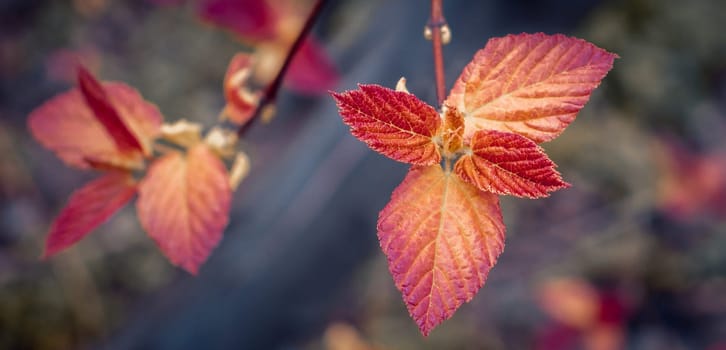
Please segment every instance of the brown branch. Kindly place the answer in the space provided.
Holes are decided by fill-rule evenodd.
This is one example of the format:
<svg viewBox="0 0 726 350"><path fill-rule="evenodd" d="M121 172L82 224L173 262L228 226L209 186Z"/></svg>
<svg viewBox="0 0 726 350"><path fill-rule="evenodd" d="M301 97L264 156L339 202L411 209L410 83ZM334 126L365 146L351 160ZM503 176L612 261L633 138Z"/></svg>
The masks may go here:
<svg viewBox="0 0 726 350"><path fill-rule="evenodd" d="M267 107L275 103L279 91L283 80L296 53L297 53L316 22L327 0L317 0L298 36L288 51L287 55L284 62L273 81L269 84L265 90L253 115L249 121L238 129L237 135L241 137L260 116L264 114Z"/></svg>
<svg viewBox="0 0 726 350"><path fill-rule="evenodd" d="M436 88L437 100L439 108L441 108L445 98L445 85L444 62L442 47L443 43L442 34L442 28L447 26L446 21L443 15L442 4L442 0L431 0L431 16L427 25L427 29L430 30L432 37L432 41L435 71Z"/></svg>

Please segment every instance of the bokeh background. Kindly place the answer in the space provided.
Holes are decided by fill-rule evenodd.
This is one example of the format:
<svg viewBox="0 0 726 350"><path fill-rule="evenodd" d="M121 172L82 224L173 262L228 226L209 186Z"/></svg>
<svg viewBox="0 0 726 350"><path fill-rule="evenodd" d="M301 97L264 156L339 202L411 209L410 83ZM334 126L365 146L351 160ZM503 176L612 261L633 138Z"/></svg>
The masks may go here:
<svg viewBox="0 0 726 350"><path fill-rule="evenodd" d="M64 67L79 56L104 79L126 81L159 106L168 121L184 117L211 127L224 103L220 84L229 58L246 47L230 34L201 21L189 0L2 0L0 10L0 349L356 349L726 349L726 18L726 1L630 0L608 1L527 0L443 1L454 39L445 48L447 86L490 37L523 32L559 32L580 37L620 55L613 70L575 121L559 139L543 145L572 187L540 200L503 198L503 212L507 227L507 247L480 293L426 339L420 335L390 277L374 231L377 214L405 173L407 167L376 154L349 135L328 95L304 97L283 89L274 121L251 128L241 146L252 157L252 172L235 194L231 221L223 240L196 278L170 265L140 228L132 207L125 209L75 247L47 261L39 261L47 228L72 191L95 175L69 169L31 138L25 123L29 112L48 98L73 86ZM314 30L342 75L337 90L354 88L357 82L394 86L399 77L406 76L409 90L428 102L435 101L430 43L421 36L430 9L427 0L352 0L330 2Z"/></svg>

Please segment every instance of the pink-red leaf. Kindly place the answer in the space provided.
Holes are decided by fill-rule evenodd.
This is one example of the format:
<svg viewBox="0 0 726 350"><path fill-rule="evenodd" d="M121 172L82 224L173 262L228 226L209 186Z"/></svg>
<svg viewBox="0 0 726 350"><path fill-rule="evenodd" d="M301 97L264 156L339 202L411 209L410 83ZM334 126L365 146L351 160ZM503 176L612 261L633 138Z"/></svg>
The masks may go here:
<svg viewBox="0 0 726 350"><path fill-rule="evenodd" d="M142 146L126 125L117 111L101 84L83 67L79 67L78 72L78 78L79 88L87 104L94 114L96 118L104 127L107 133L111 136L120 152L135 151L143 151Z"/></svg>
<svg viewBox="0 0 726 350"><path fill-rule="evenodd" d="M68 203L53 223L47 238L46 243L44 258L49 257L71 246L80 240L108 219L128 202L136 192L136 185L129 173L121 172L112 172L87 184L72 195Z"/></svg>
<svg viewBox="0 0 726 350"><path fill-rule="evenodd" d="M446 103L457 108L466 115L466 139L478 130L486 129L517 133L538 142L548 141L556 137L575 119L576 115L589 99L592 92L611 68L614 60L617 56L582 40L561 35L547 35L540 33L512 35L491 39L483 49L479 51L465 68L452 89Z"/></svg>
<svg viewBox="0 0 726 350"><path fill-rule="evenodd" d="M257 0L201 0L196 12L205 20L213 24L231 31L244 39L256 41L274 40L278 34L278 28L279 16L267 1Z"/></svg>
<svg viewBox="0 0 726 350"><path fill-rule="evenodd" d="M411 315L424 335L428 335L433 328L450 317L465 302L469 302L485 282L488 274L504 247L504 227L497 195L481 191L450 173L445 173L438 164L430 166L413 166L403 181L393 193L391 200L379 215L378 234L381 246L387 257L390 271Z"/></svg>
<svg viewBox="0 0 726 350"><path fill-rule="evenodd" d="M377 85L359 85L360 89L341 93L331 93L337 102L339 110L344 122L350 126L353 135L367 144L372 149L398 161L419 165L429 165L439 163L441 159L440 151L433 138L438 132L441 125L441 119L435 109L409 93L396 91Z"/></svg>
<svg viewBox="0 0 726 350"><path fill-rule="evenodd" d="M498 194L504 194L534 198L548 196L550 192L569 186L555 169L556 165L548 158L544 151L533 141L520 135L491 130L493 131L477 131L470 140L471 154L467 154L461 157L455 165L455 172L464 180L476 186L481 190Z"/></svg>
<svg viewBox="0 0 726 350"><path fill-rule="evenodd" d="M221 160L204 144L198 144L188 150L186 155L177 152L169 153L152 164L146 176L139 185L139 198L137 202L137 212L142 226L155 241L162 251L173 264L180 266L192 274L196 274L200 265L206 260L213 248L217 245L228 222L231 196L231 191L227 172Z"/></svg>
<svg viewBox="0 0 726 350"><path fill-rule="evenodd" d="M335 86L339 78L336 68L333 64L322 46L310 36L303 43L291 62L288 72L284 82L291 88L298 92L306 94L315 94L327 91Z"/></svg>
<svg viewBox="0 0 726 350"><path fill-rule="evenodd" d="M154 105L148 102L134 89L122 83L104 83L103 88L124 123L141 143L143 152L137 149L121 150L104 126L96 117L87 104L79 89L74 89L56 96L31 112L28 123L33 136L47 148L53 151L67 164L84 169L91 167L141 168L144 155L150 154L153 141L159 132L162 121L162 116Z"/></svg>

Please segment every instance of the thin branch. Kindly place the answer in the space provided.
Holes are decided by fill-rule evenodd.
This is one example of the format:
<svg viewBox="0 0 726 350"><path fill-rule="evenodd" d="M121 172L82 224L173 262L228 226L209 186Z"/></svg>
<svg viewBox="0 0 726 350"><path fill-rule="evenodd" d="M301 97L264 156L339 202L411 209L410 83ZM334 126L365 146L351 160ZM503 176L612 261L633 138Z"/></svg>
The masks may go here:
<svg viewBox="0 0 726 350"><path fill-rule="evenodd" d="M288 70L293 58L300 48L316 22L327 0L317 0L298 36L288 51L287 55L284 62L273 81L266 88L253 115L249 121L238 129L237 135L241 137L260 116L264 114L268 106L270 106L275 103L279 91L283 80Z"/></svg>
<svg viewBox="0 0 726 350"><path fill-rule="evenodd" d="M432 41L435 70L436 88L437 100L439 108L441 108L445 98L445 85L444 62L442 47L443 43L442 34L442 28L448 26L443 15L442 4L442 0L431 0L431 16L427 25L427 29L430 30Z"/></svg>

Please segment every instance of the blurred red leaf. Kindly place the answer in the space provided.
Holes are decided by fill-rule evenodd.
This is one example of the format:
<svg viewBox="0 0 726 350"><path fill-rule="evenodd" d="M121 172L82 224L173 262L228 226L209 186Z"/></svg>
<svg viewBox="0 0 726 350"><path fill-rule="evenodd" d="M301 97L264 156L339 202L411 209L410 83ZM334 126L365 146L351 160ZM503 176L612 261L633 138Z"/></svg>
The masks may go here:
<svg viewBox="0 0 726 350"><path fill-rule="evenodd" d="M31 112L28 123L32 134L42 145L53 151L68 165L84 169L91 167L134 169L142 168L144 155L150 154L152 142L158 134L163 119L156 106L148 102L134 89L122 83L103 83L103 90L108 102L116 111L116 116L122 120L126 128L141 145L141 149L129 148L122 149L89 106L80 90L75 89L55 96Z"/></svg>
<svg viewBox="0 0 726 350"><path fill-rule="evenodd" d="M267 1L261 0L201 0L197 8L199 16L208 22L227 29L245 39L256 41L274 40L278 34L278 28L279 14L275 10Z"/></svg>
<svg viewBox="0 0 726 350"><path fill-rule="evenodd" d="M550 327L538 338L537 349L542 350L569 348L576 344L581 342L584 349L591 350L607 350L624 348L624 329L627 316L626 304L620 296L600 290L588 282L577 278L559 277L548 280L541 284L537 290L537 298L540 305L545 312L558 323L554 327Z"/></svg>
<svg viewBox="0 0 726 350"><path fill-rule="evenodd" d="M433 328L450 317L463 303L471 300L484 283L491 268L504 248L504 228L498 197L494 194L481 191L450 173L445 173L439 165L412 167L405 179L394 191L391 200L379 215L378 234L381 246L388 259L389 268L397 287L401 291L410 314L424 335L428 335Z"/></svg>
<svg viewBox="0 0 726 350"><path fill-rule="evenodd" d="M445 104L457 107L466 117L466 138L471 137L476 131L485 129L516 133L538 142L549 141L556 137L575 119L576 115L589 99L590 95L611 68L614 60L617 56L580 39L572 38L560 34L550 35L538 33L513 35L490 39L484 49L477 52L472 61L466 66L447 99Z"/></svg>
<svg viewBox="0 0 726 350"><path fill-rule="evenodd" d="M263 85L270 83L278 73L289 51L309 14L303 3L287 0L203 0L198 7L199 16L213 24L230 31L244 42L251 42L255 48L255 55L258 59L253 74L257 82ZM336 84L339 78L338 72L322 46L313 37L308 37L299 48L292 60L284 81L285 85L298 93L307 94L315 94L325 92Z"/></svg>
<svg viewBox="0 0 726 350"><path fill-rule="evenodd" d="M187 155L177 152L169 153L152 164L147 174L139 185L139 198L137 202L137 212L142 226L155 241L162 251L173 264L182 267L190 273L196 274L200 265L204 262L221 239L223 231L227 224L230 206L231 192L227 171L219 158L204 144L198 144L188 150Z"/></svg>
<svg viewBox="0 0 726 350"><path fill-rule="evenodd" d="M307 37L293 58L284 81L290 88L298 92L306 94L315 94L326 91L334 87L339 79L339 76L336 68L329 58L323 47L312 37Z"/></svg>
<svg viewBox="0 0 726 350"><path fill-rule="evenodd" d="M488 131L483 130L475 132L470 142L471 154L467 154L461 157L455 165L455 172L464 180L484 191L500 194L506 194L529 198L546 197L549 193L569 186L555 169L555 164L548 158L543 149L530 139L515 134L496 131L492 130Z"/></svg>
<svg viewBox="0 0 726 350"><path fill-rule="evenodd" d="M129 173L121 172L112 172L87 184L75 192L70 198L66 206L52 224L46 243L44 258L47 258L73 245L103 223L126 204L132 198L136 191L136 186L135 182Z"/></svg>
<svg viewBox="0 0 726 350"><path fill-rule="evenodd" d="M142 151L142 146L126 125L110 100L101 84L83 67L79 67L78 74L78 80L79 88L87 104L106 131L112 138L116 144L117 148L120 152L136 151Z"/></svg>
<svg viewBox="0 0 726 350"><path fill-rule="evenodd" d="M436 110L411 94L392 90L378 85L359 85L360 90L354 90L342 93L331 93L338 105L339 111L345 123L350 126L353 135L370 146L370 148L395 160L402 162L420 165L429 165L438 163L441 159L441 155L437 145L433 139L439 131L441 124L441 120Z"/></svg>
<svg viewBox="0 0 726 350"><path fill-rule="evenodd" d="M715 151L696 152L688 149L676 140L670 139L665 139L656 144L656 156L661 169L661 175L658 182L658 206L671 217L680 220L688 220L707 214L726 218L726 153Z"/></svg>

